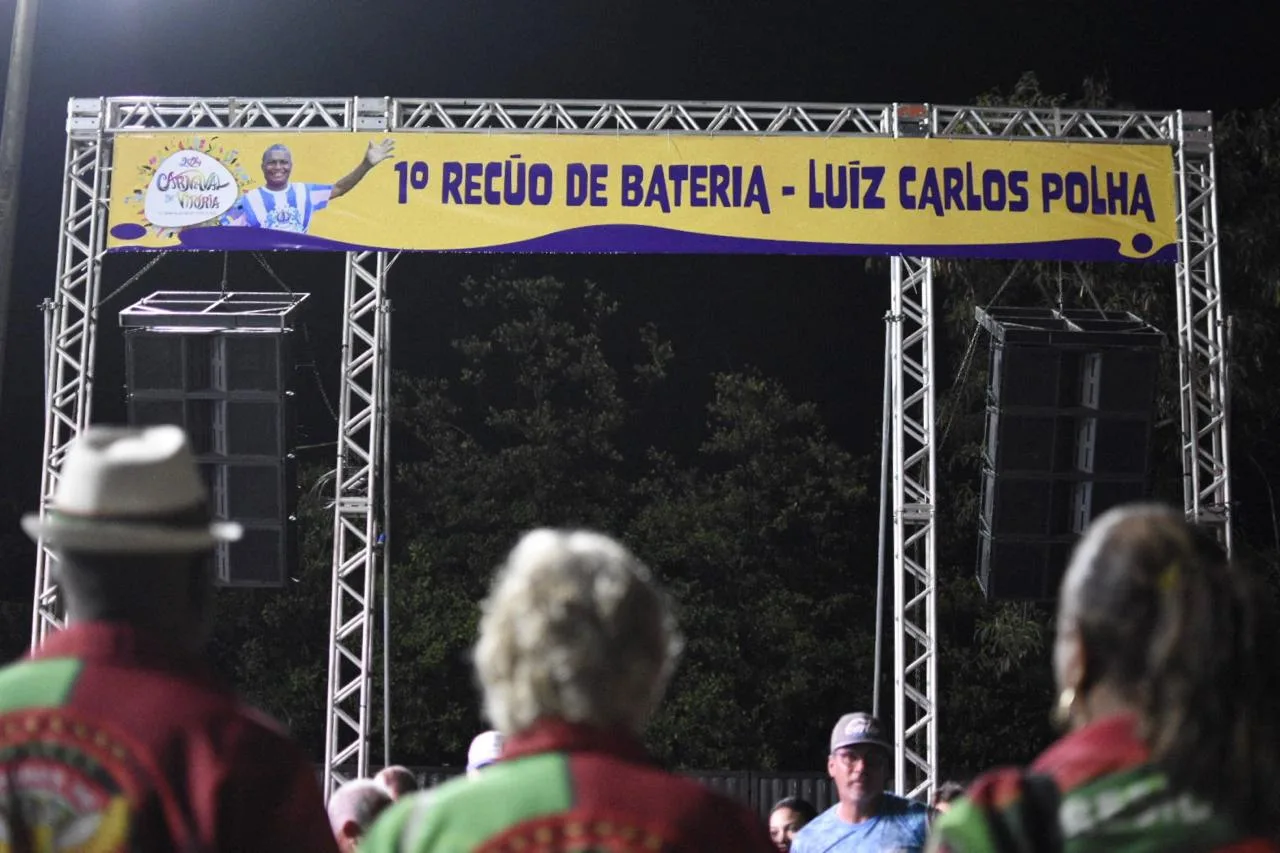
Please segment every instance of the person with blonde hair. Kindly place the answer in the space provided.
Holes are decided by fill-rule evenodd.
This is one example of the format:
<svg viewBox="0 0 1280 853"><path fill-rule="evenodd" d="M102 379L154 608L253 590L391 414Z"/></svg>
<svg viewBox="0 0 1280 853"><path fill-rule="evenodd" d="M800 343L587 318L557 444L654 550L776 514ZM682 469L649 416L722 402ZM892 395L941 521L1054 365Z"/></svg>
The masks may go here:
<svg viewBox="0 0 1280 853"><path fill-rule="evenodd" d="M486 716L504 739L501 758L474 779L455 779L436 789L429 799L418 794L404 799L383 816L366 839L365 851L463 852L483 849L580 850L771 853L769 838L758 817L726 797L654 765L638 738L664 691L683 643L669 602L646 566L616 541L593 532L540 529L523 536L498 573L483 609L474 658Z"/></svg>
<svg viewBox="0 0 1280 853"><path fill-rule="evenodd" d="M1249 576L1229 561L1216 541L1168 507L1140 503L1112 509L1094 522L1075 550L1060 589L1053 669L1060 692L1057 720L1068 731L1026 770L999 770L979 778L966 796L937 818L928 846L933 851L1065 850L1070 851L1274 851L1280 826L1280 794L1276 774L1275 670L1262 659L1276 650L1263 636L1262 594Z"/></svg>

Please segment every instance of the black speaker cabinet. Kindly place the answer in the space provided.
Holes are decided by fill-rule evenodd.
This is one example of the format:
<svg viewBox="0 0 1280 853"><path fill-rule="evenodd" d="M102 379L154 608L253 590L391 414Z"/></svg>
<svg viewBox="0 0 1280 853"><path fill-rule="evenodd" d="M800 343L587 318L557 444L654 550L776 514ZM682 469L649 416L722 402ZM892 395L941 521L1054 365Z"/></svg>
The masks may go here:
<svg viewBox="0 0 1280 853"><path fill-rule="evenodd" d="M279 586L286 578L295 546L291 517L296 509L296 479L291 453L294 433L291 381L290 335L287 331L246 329L131 329L126 332L126 387L130 422L137 425L175 424L186 428L212 498L214 515L242 523L245 533L240 541L221 545L216 556L221 584L232 586Z"/></svg>
<svg viewBox="0 0 1280 853"><path fill-rule="evenodd" d="M1151 428L1162 334L1132 314L1007 308L977 309L977 319L991 335L979 531L978 577L988 598L1045 601L1055 596L1073 544L1093 518L1115 505L1145 497Z"/></svg>

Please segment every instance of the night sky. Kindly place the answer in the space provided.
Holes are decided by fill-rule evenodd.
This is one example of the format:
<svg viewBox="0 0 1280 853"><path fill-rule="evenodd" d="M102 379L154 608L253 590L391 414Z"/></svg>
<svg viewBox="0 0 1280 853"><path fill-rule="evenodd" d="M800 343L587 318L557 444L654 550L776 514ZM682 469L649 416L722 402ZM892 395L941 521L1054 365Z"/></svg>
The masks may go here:
<svg viewBox="0 0 1280 853"><path fill-rule="evenodd" d="M291 0L41 0L22 183L10 335L0 420L0 503L5 523L37 503L42 412L40 300L52 295L67 98L151 93L176 96L402 96L409 97L969 103L979 92L1011 88L1024 71L1036 71L1046 91L1078 94L1085 76L1106 77L1119 101L1139 107L1225 110L1266 106L1278 93L1264 3L1108 2L1077 0L948 3L719 0L568 0L540 3L493 0L432 0L416 4L304 3ZM520 259L516 271L594 278L677 340L678 355L714 371L755 365L782 378L797 397L818 400L836 437L856 452L868 450L880 421L882 316L888 304L887 288L858 259L613 257ZM96 415L120 412L121 345L113 321L116 312L156 289L196 286L218 289L222 256L165 257L153 273L104 310ZM399 329L431 316L446 331L450 307L416 288L491 271L498 259L482 256L423 256L391 275ZM314 318L338 317L341 258L271 255L271 265L292 288L314 292ZM248 256L234 256L229 284L234 289L274 289L274 285ZM318 361L337 368L337 326L317 330ZM136 257L107 259L104 289L128 277L142 262ZM6 68L13 1L4 0L0 13ZM415 359L403 333L393 359L403 368ZM6 554L5 583L30 571Z"/></svg>

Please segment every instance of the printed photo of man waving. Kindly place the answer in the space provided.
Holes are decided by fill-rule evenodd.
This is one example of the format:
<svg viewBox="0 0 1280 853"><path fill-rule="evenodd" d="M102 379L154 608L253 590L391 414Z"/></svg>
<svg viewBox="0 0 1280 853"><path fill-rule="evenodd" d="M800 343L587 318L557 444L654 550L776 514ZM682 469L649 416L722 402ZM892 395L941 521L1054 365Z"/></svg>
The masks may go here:
<svg viewBox="0 0 1280 853"><path fill-rule="evenodd" d="M222 218L220 224L226 226L253 227L307 234L314 214L327 207L328 203L351 191L373 168L394 154L394 139L385 139L380 141L370 141L363 158L351 172L331 184L290 182L294 162L289 148L282 144L272 144L263 153L262 168L265 185L245 192L232 208Z"/></svg>

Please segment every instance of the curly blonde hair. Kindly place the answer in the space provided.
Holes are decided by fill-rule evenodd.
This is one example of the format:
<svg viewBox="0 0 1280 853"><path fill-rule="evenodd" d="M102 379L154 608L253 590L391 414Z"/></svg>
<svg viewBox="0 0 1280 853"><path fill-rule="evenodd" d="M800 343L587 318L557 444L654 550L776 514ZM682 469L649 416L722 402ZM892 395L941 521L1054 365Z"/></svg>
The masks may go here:
<svg viewBox="0 0 1280 853"><path fill-rule="evenodd" d="M489 596L484 603L474 658L487 718L505 735L520 732L544 716L604 727L622 727L638 734L660 700L683 644L670 604L647 567L616 541L592 531L539 529L524 535L497 573Z"/></svg>

